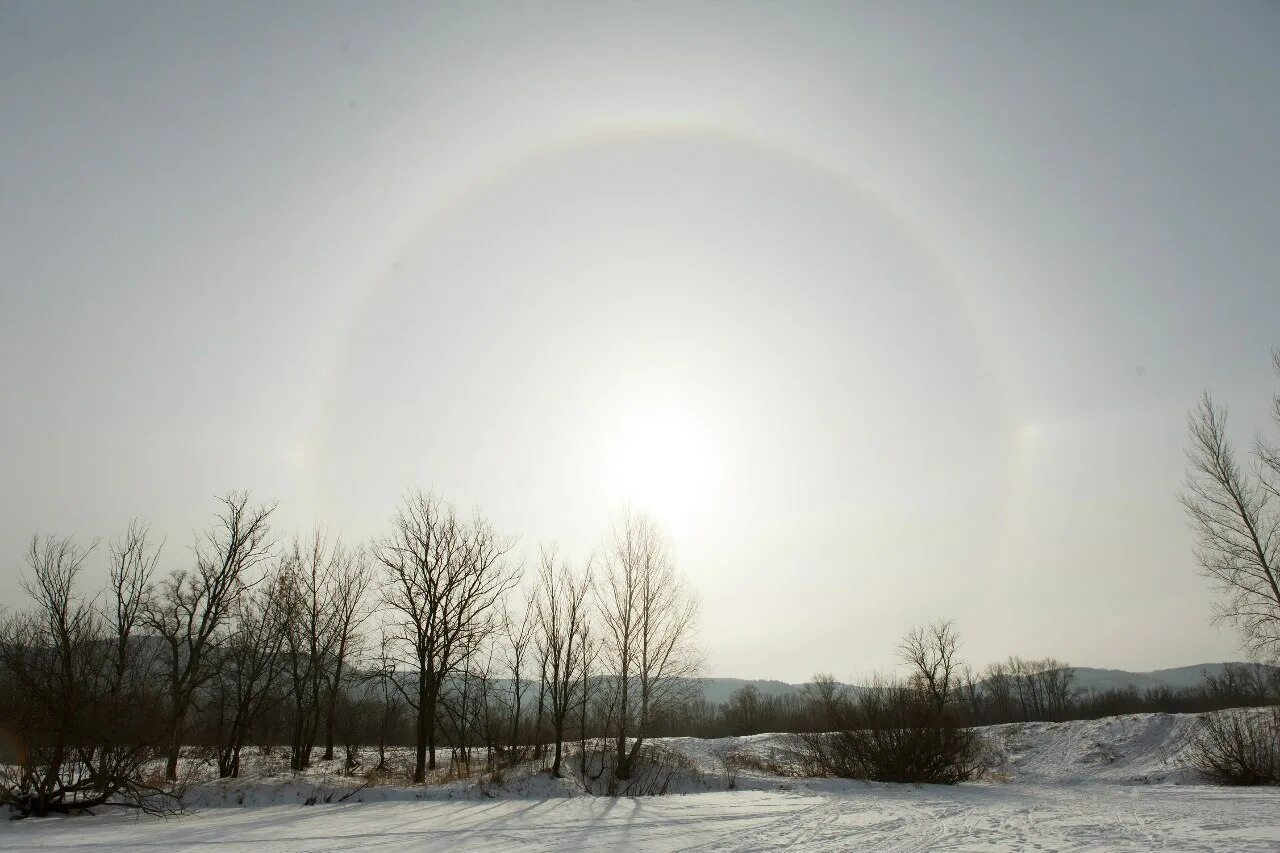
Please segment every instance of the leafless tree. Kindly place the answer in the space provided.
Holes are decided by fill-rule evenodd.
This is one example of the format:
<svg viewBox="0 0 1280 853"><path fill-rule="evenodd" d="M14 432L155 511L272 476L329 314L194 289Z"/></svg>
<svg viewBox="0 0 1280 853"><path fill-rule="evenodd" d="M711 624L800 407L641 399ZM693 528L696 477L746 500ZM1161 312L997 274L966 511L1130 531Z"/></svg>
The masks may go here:
<svg viewBox="0 0 1280 853"><path fill-rule="evenodd" d="M988 665L983 672L982 691L987 709L993 721L1007 721L1013 719L1014 699L1014 676L1003 662L997 662Z"/></svg>
<svg viewBox="0 0 1280 853"><path fill-rule="evenodd" d="M320 720L323 697L327 614L321 595L325 558L322 541L311 542L316 550L305 549L295 542L293 551L281 558L280 571L284 614L284 641L283 667L290 704L290 768L297 772L310 766L310 755Z"/></svg>
<svg viewBox="0 0 1280 853"><path fill-rule="evenodd" d="M485 768L492 770L498 767L502 744L509 730L505 713L510 709L505 703L506 693L498 689L495 675L500 652L496 641L499 635L495 635L495 641L487 644L481 653L473 655L472 680L475 685L471 728L485 748Z"/></svg>
<svg viewBox="0 0 1280 853"><path fill-rule="evenodd" d="M442 712L442 721L446 726L447 739L451 746L450 771L462 777L470 773L470 764L473 727L477 717L476 710L478 683L484 676L473 670L474 651L463 654L464 664L458 667L442 688L439 705Z"/></svg>
<svg viewBox="0 0 1280 853"><path fill-rule="evenodd" d="M580 650L581 662L579 677L578 706L579 764L582 777L586 780L588 769L588 751L587 744L592 704L600 678L594 673L599 656L599 642L597 634L593 627L593 620L588 618L582 621L578 630L578 645Z"/></svg>
<svg viewBox="0 0 1280 853"><path fill-rule="evenodd" d="M531 593L525 601L519 615L505 609L502 621L503 648L510 677L511 698L510 703L509 763L516 764L525 756L521 735L522 705L526 687L525 666L532 643L536 626L536 610L534 597Z"/></svg>
<svg viewBox="0 0 1280 853"><path fill-rule="evenodd" d="M749 683L732 692L723 708L723 715L731 733L736 735L754 734L759 732L764 709L764 699L758 687Z"/></svg>
<svg viewBox="0 0 1280 853"><path fill-rule="evenodd" d="M1256 663L1227 663L1217 675L1207 671L1203 673L1203 690L1206 695L1219 699L1225 707L1242 707L1267 705L1280 703L1280 667Z"/></svg>
<svg viewBox="0 0 1280 853"><path fill-rule="evenodd" d="M143 619L146 627L164 640L170 716L169 730L170 739L166 771L167 779L176 780L178 761L187 719L197 692L212 675L210 652L217 644L238 596L250 581L250 572L271 555L273 545L268 521L275 504L250 505L248 494L232 492L220 499L223 506L215 524L198 538L194 548L195 564L194 570L177 569L161 582L147 603Z"/></svg>
<svg viewBox="0 0 1280 853"><path fill-rule="evenodd" d="M374 553L385 571L383 603L394 616L396 644L412 668L413 683L399 678L396 686L417 715L414 782L423 782L427 770L436 768L436 723L440 696L446 679L457 671L482 636L486 636L498 626L496 606L516 581L516 573L505 561L514 541L498 534L488 522L478 517L468 523L459 519L454 508L433 495L411 491L393 518L393 532L379 543Z"/></svg>
<svg viewBox="0 0 1280 853"><path fill-rule="evenodd" d="M326 738L324 760L333 759L337 704L350 663L360 649L361 629L372 614L366 594L372 575L367 553L363 548L347 549L339 542L335 548L327 595L331 611L332 639L331 665L328 669L328 705L326 711Z"/></svg>
<svg viewBox="0 0 1280 853"><path fill-rule="evenodd" d="M811 729L818 732L834 731L844 724L849 701L849 690L829 673L817 673L801 689L801 696L808 708Z"/></svg>
<svg viewBox="0 0 1280 853"><path fill-rule="evenodd" d="M1008 686L1019 707L1021 720L1055 720L1064 719L1075 696L1074 684L1075 672L1068 664L1053 658L1035 660L1011 656L1002 667L1008 678Z"/></svg>
<svg viewBox="0 0 1280 853"><path fill-rule="evenodd" d="M129 677L145 677L149 672L149 665L138 665L137 657L145 655L149 664L151 651L136 640L136 630L141 627L145 607L152 590L151 581L158 563L161 547L150 545L148 526L136 520L131 522L123 536L110 544L109 591L108 599L115 611L110 621L114 629L113 688L122 691Z"/></svg>
<svg viewBox="0 0 1280 853"><path fill-rule="evenodd" d="M548 690L548 664L547 649L539 645L536 649L538 656L538 677L536 709L534 716L532 728L533 754L535 760L541 761L544 757L546 707Z"/></svg>
<svg viewBox="0 0 1280 853"><path fill-rule="evenodd" d="M378 712L375 727L377 733L379 761L375 769L382 772L387 769L386 750L391 733L400 725L404 710L404 699L397 687L395 668L396 659L392 650L394 640L383 634L379 644L374 668L363 676L362 683L372 683L378 703Z"/></svg>
<svg viewBox="0 0 1280 853"><path fill-rule="evenodd" d="M1227 410L1206 393L1188 419L1189 445L1187 452L1188 467L1181 501L1197 535L1196 556L1203 574L1214 584L1221 598L1214 607L1214 620L1234 626L1239 631L1244 649L1258 658L1272 661L1280 659L1280 504L1280 447L1257 435L1251 465L1243 466L1227 434ZM1280 392L1273 400L1272 422L1280 429ZM1280 349L1274 354L1276 369L1280 373Z"/></svg>
<svg viewBox="0 0 1280 853"><path fill-rule="evenodd" d="M349 658L358 639L358 630L367 615L361 603L369 574L363 550L350 550L338 539L333 541L318 527L305 540L298 538L283 559L280 571L287 615L285 668L290 682L292 701L291 767L295 770L308 768L322 721L325 725L326 758L332 758L336 705Z"/></svg>
<svg viewBox="0 0 1280 853"><path fill-rule="evenodd" d="M592 583L590 562L581 573L575 573L566 563L558 562L555 547L542 550L536 606L538 631L537 639L544 665L546 690L550 703L550 717L554 750L552 775L560 775L566 723L571 709L575 704L581 684L579 676L583 663L583 649L579 644L581 630L588 618L588 593Z"/></svg>
<svg viewBox="0 0 1280 853"><path fill-rule="evenodd" d="M1044 709L1045 719L1054 720L1066 719L1077 693L1075 686L1075 669L1065 662L1052 658L1046 658L1041 663L1038 676L1045 705Z"/></svg>
<svg viewBox="0 0 1280 853"><path fill-rule="evenodd" d="M23 813L41 816L57 809L68 799L77 803L81 779L77 778L75 750L80 741L79 715L85 704L85 694L93 678L92 661L84 653L98 637L98 621L91 605L76 594L76 581L97 541L86 549L77 546L71 538L33 537L25 559L31 575L22 579L22 586L36 606L33 613L16 615L6 627L0 646L16 697L18 690L25 693L26 702L13 710L27 712L18 718L30 755L20 763L20 776L4 785L4 798ZM45 732L40 732L40 716L47 716Z"/></svg>
<svg viewBox="0 0 1280 853"><path fill-rule="evenodd" d="M635 767L635 761L656 720L676 704L696 693L701 660L695 641L697 601L676 569L664 536L649 517L629 513L617 524L603 550L603 576L596 588L602 635L601 655L612 688L609 705L615 746L613 778L628 781Z"/></svg>
<svg viewBox="0 0 1280 853"><path fill-rule="evenodd" d="M951 620L937 620L929 625L915 627L907 633L899 644L899 658L912 669L911 679L938 711L945 709L953 700L961 662L958 658L959 636Z"/></svg>
<svg viewBox="0 0 1280 853"><path fill-rule="evenodd" d="M136 524L112 549L111 585L105 600L84 597L77 590L79 576L93 547L82 549L69 538L33 538L26 558L29 572L22 585L33 601L35 609L8 617L0 626L0 727L13 731L25 748L0 766L0 802L12 806L20 816L89 811L103 805L123 806L151 812L167 812L180 807L179 791L150 784L146 768L161 754L159 703L139 666L139 646L133 633L153 558L142 527Z"/></svg>
<svg viewBox="0 0 1280 853"><path fill-rule="evenodd" d="M217 673L213 683L214 726L217 739L219 775L224 778L239 777L241 752L252 729L273 704L274 690L279 681L285 638L289 631L288 591L283 577L277 573L267 578L255 588L241 595L234 607L229 636L217 653Z"/></svg>
<svg viewBox="0 0 1280 853"><path fill-rule="evenodd" d="M969 719L974 721L978 719L985 704L980 676L974 670L971 666L966 663L961 665L956 676L956 684L955 693L956 701L964 710Z"/></svg>

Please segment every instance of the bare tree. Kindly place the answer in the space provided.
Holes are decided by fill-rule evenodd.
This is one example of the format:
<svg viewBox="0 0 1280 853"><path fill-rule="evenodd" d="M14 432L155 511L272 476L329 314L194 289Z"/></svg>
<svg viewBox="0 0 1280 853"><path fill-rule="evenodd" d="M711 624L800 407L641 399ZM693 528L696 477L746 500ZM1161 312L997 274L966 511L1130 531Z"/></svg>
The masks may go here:
<svg viewBox="0 0 1280 853"><path fill-rule="evenodd" d="M849 699L847 688L841 684L829 673L817 673L801 689L801 696L808 707L809 725L814 731L821 732L833 731L844 723Z"/></svg>
<svg viewBox="0 0 1280 853"><path fill-rule="evenodd" d="M1067 718L1078 692L1075 686L1075 669L1065 662L1052 658L1047 658L1042 661L1038 677L1041 683L1045 706L1045 718L1051 720L1063 720Z"/></svg>
<svg viewBox="0 0 1280 853"><path fill-rule="evenodd" d="M764 712L765 698L755 685L749 683L732 692L723 706L723 714L731 734L738 735L754 734L759 732Z"/></svg>
<svg viewBox="0 0 1280 853"><path fill-rule="evenodd" d="M350 661L359 651L361 628L372 614L366 599L366 592L371 580L371 572L367 553L363 548L349 550L337 543L327 597L332 614L332 632L334 639L329 677L328 706L326 710L326 738L324 760L333 759L337 704Z"/></svg>
<svg viewBox="0 0 1280 853"><path fill-rule="evenodd" d="M0 723L18 738L24 749L0 766L0 802L12 806L20 816L86 812L105 804L166 813L180 807L178 792L148 782L148 768L161 753L159 705L139 664L133 633L153 556L145 541L145 528L135 525L112 549L113 563L107 601L100 607L98 597L87 599L77 591L78 578L93 547L81 549L69 538L33 538L26 560L31 574L22 584L33 600L35 609L6 618L0 627Z"/></svg>
<svg viewBox="0 0 1280 853"><path fill-rule="evenodd" d="M85 549L76 545L72 538L33 537L25 559L32 576L23 578L22 586L35 604L35 612L15 617L6 629L0 643L14 688L26 693L25 712L22 729L29 746L19 777L6 783L4 798L25 814L44 815L80 801L79 792L82 782L76 771L75 749L80 742L80 716L93 675L91 662L83 653L98 637L98 620L91 605L75 594L76 581L97 541ZM47 716L45 733L39 733L40 716Z"/></svg>
<svg viewBox="0 0 1280 853"><path fill-rule="evenodd" d="M961 661L956 657L959 647L959 636L950 620L938 620L927 626L919 626L909 631L899 643L899 658L912 669L911 681L924 693L935 708L940 711L948 707L954 698Z"/></svg>
<svg viewBox="0 0 1280 853"><path fill-rule="evenodd" d="M473 702L473 718L472 729L482 739L485 750L485 767L492 771L497 765L501 741L505 739L508 729L504 714L506 707L503 702L504 696L496 689L495 660L499 658L500 652L497 642L489 642L481 654L475 655L472 677L475 683L475 698Z"/></svg>
<svg viewBox="0 0 1280 853"><path fill-rule="evenodd" d="M1257 435L1251 467L1242 466L1227 435L1227 411L1206 393L1188 419L1189 444L1186 481L1181 500L1197 536L1196 556L1203 574L1214 584L1220 596L1213 613L1215 621L1230 624L1239 631L1245 650L1260 659L1280 659L1280 505L1280 447ZM1280 393L1276 393L1272 414L1274 424L1280 429ZM1275 354L1276 370L1280 373L1280 349Z"/></svg>
<svg viewBox="0 0 1280 853"><path fill-rule="evenodd" d="M364 675L362 681L366 683L372 682L379 707L375 726L377 731L379 760L375 770L384 772L387 768L386 757L386 748L392 732L400 725L404 709L403 697L397 688L395 669L396 660L392 651L393 640L384 634L380 641L374 669Z"/></svg>
<svg viewBox="0 0 1280 853"><path fill-rule="evenodd" d="M1066 663L1053 658L1035 660L1011 656L1001 668L1001 672L1006 675L1008 682L992 686L1008 690L1011 698L1016 698L1019 706L1020 720L1060 720L1066 717L1076 696L1074 685L1075 671Z"/></svg>
<svg viewBox="0 0 1280 853"><path fill-rule="evenodd" d="M385 570L383 602L396 618L395 642L410 665L414 684L398 678L396 686L417 715L414 781L420 783L436 764L436 723L440 696L446 679L458 670L481 636L487 636L497 625L495 606L516 581L516 572L504 561L514 542L498 534L489 523L478 517L469 523L460 520L453 507L430 494L410 492L393 519L393 532L379 543L374 554Z"/></svg>
<svg viewBox="0 0 1280 853"><path fill-rule="evenodd" d="M332 758L336 703L348 658L358 638L358 629L366 616L361 604L368 573L363 550L348 550L339 539L331 543L324 531L316 528L306 540L296 539L280 568L288 614L286 669L290 679L293 702L292 768L299 771L308 767L322 720L326 721L326 758Z"/></svg>
<svg viewBox="0 0 1280 853"><path fill-rule="evenodd" d="M581 685L579 674L583 665L583 648L579 643L581 630L588 617L587 595L592 583L590 562L582 573L575 573L566 563L558 562L556 549L542 549L536 608L538 629L538 642L544 663L544 678L550 703L550 713L554 752L552 774L560 775L566 722Z"/></svg>
<svg viewBox="0 0 1280 853"><path fill-rule="evenodd" d="M534 596L530 595L525 601L519 617L505 610L502 621L502 631L507 668L511 676L510 729L508 744L510 750L509 763L514 764L522 760L524 755L521 737L522 702L525 691L524 667L536 626L536 610Z"/></svg>
<svg viewBox="0 0 1280 853"><path fill-rule="evenodd" d="M547 649L542 646L537 646L539 667L538 671L539 675L536 708L532 727L533 755L535 760L540 761L544 758L544 727L548 682L548 664Z"/></svg>
<svg viewBox="0 0 1280 853"><path fill-rule="evenodd" d="M136 520L131 522L123 536L110 544L111 561L109 572L109 600L115 609L110 623L114 626L113 684L116 689L123 689L125 680L132 674L145 673L150 668L132 666L138 655L149 655L149 651L134 641L135 630L141 626L147 599L152 590L151 583L159 558L161 546L151 547L149 540L149 531L146 525Z"/></svg>
<svg viewBox="0 0 1280 853"><path fill-rule="evenodd" d="M614 779L629 780L637 757L657 718L696 691L701 658L694 644L698 603L675 568L667 543L655 523L646 516L628 514L616 525L603 553L604 575L596 590L603 637L601 653L611 686L610 710L615 746Z"/></svg>
<svg viewBox="0 0 1280 853"><path fill-rule="evenodd" d="M458 667L441 692L440 703L442 722L448 726L448 741L451 746L450 771L460 777L470 772L471 745L476 714L477 682L484 676L473 669L474 655L466 652L463 656L465 664Z"/></svg>
<svg viewBox="0 0 1280 853"><path fill-rule="evenodd" d="M149 600L142 619L147 627L164 641L170 709L169 752L166 767L167 778L175 781L180 749L189 712L198 689L207 682L212 673L210 652L216 645L238 595L248 583L250 571L271 555L272 545L268 521L275 504L250 505L248 494L232 492L220 499L223 506L216 523L195 542L195 570L176 570L161 582Z"/></svg>
<svg viewBox="0 0 1280 853"><path fill-rule="evenodd" d="M1013 719L1014 697L1014 676L1003 662L997 662L988 665L983 671L982 692L992 722L1001 722Z"/></svg>
<svg viewBox="0 0 1280 853"><path fill-rule="evenodd" d="M273 689L279 680L285 638L288 633L288 594L283 577L277 573L266 579L254 589L242 595L235 605L230 635L217 654L217 674L213 682L219 775L224 778L239 777L241 751L251 730L273 704Z"/></svg>
<svg viewBox="0 0 1280 853"><path fill-rule="evenodd" d="M292 551L281 558L279 569L284 613L284 646L283 666L290 704L290 768L296 772L310 766L310 755L320 720L324 687L324 660L328 638L328 614L322 596L327 559L325 544L318 530L306 548L296 539Z"/></svg>
<svg viewBox="0 0 1280 853"><path fill-rule="evenodd" d="M600 680L593 673L599 657L599 640L593 628L593 619L584 619L579 626L578 635L578 643L581 659L579 678L580 683L578 709L579 757L580 772L586 780L588 769L588 754L587 743L590 722L591 704Z"/></svg>

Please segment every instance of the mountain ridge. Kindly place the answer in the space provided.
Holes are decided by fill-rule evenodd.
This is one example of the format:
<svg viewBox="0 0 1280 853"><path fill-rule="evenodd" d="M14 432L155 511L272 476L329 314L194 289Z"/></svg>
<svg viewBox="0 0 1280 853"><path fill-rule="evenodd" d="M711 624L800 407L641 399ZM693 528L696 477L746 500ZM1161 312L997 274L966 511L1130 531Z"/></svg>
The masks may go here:
<svg viewBox="0 0 1280 853"><path fill-rule="evenodd" d="M1132 671L1117 669L1090 667L1072 667L1075 672L1075 687L1090 692L1133 687L1139 690L1155 687L1181 689L1201 684L1205 674L1219 675L1226 666L1245 663L1238 661L1210 662L1145 671ZM762 694L769 696L791 695L799 692L805 683L792 683L774 679L752 679L732 677L710 677L703 680L703 690L706 701L716 704L727 701L732 692L748 684L755 686Z"/></svg>

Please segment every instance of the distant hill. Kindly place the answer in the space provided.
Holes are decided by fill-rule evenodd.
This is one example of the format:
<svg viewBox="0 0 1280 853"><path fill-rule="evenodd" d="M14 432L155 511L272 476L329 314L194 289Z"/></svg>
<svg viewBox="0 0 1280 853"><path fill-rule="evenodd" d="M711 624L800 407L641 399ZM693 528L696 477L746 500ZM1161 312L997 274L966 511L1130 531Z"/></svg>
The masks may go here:
<svg viewBox="0 0 1280 853"><path fill-rule="evenodd" d="M749 684L754 686L765 696L780 696L799 693L803 684L793 684L775 680L730 678L708 678L703 680L703 694L707 701L713 705L725 702L733 692Z"/></svg>
<svg viewBox="0 0 1280 853"><path fill-rule="evenodd" d="M1228 663L1204 663L1195 665L1143 672L1132 672L1120 670L1079 667L1075 669L1077 686L1086 690L1096 691L1133 686L1140 690L1163 686L1175 689L1197 686L1203 682L1205 674L1220 675Z"/></svg>
<svg viewBox="0 0 1280 853"><path fill-rule="evenodd" d="M1089 692L1125 688L1132 686L1140 690L1162 686L1178 689L1200 685L1206 673L1216 675L1222 672L1227 663L1203 663L1194 665L1143 672L1075 666L1075 686ZM714 677L705 679L703 683L704 696L712 705L726 702L730 694L748 684L754 685L763 695L775 696L799 693L803 685L774 680Z"/></svg>

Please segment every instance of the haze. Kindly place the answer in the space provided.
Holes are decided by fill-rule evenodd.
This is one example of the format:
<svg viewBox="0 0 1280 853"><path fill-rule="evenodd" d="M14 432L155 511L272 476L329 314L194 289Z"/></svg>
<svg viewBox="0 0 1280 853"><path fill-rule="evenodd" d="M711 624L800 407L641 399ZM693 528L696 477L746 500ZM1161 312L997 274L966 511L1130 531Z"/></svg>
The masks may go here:
<svg viewBox="0 0 1280 853"><path fill-rule="evenodd" d="M1212 628L1178 497L1187 412L1205 387L1230 403L1241 442L1265 421L1280 311L1280 12L1274 4L456 4L32 4L0 3L0 353L3 369L0 601L18 605L22 554L33 532L111 537L137 516L168 538L161 564L176 567L228 488L278 500L282 533L324 524L354 543L381 532L406 487L422 487L484 512L528 551L549 540L582 558L628 504L661 520L700 598L711 674L803 680L818 669L848 676L894 665L894 644L906 626L952 617L975 665L1013 653L1138 670L1238 657L1234 635Z"/></svg>

